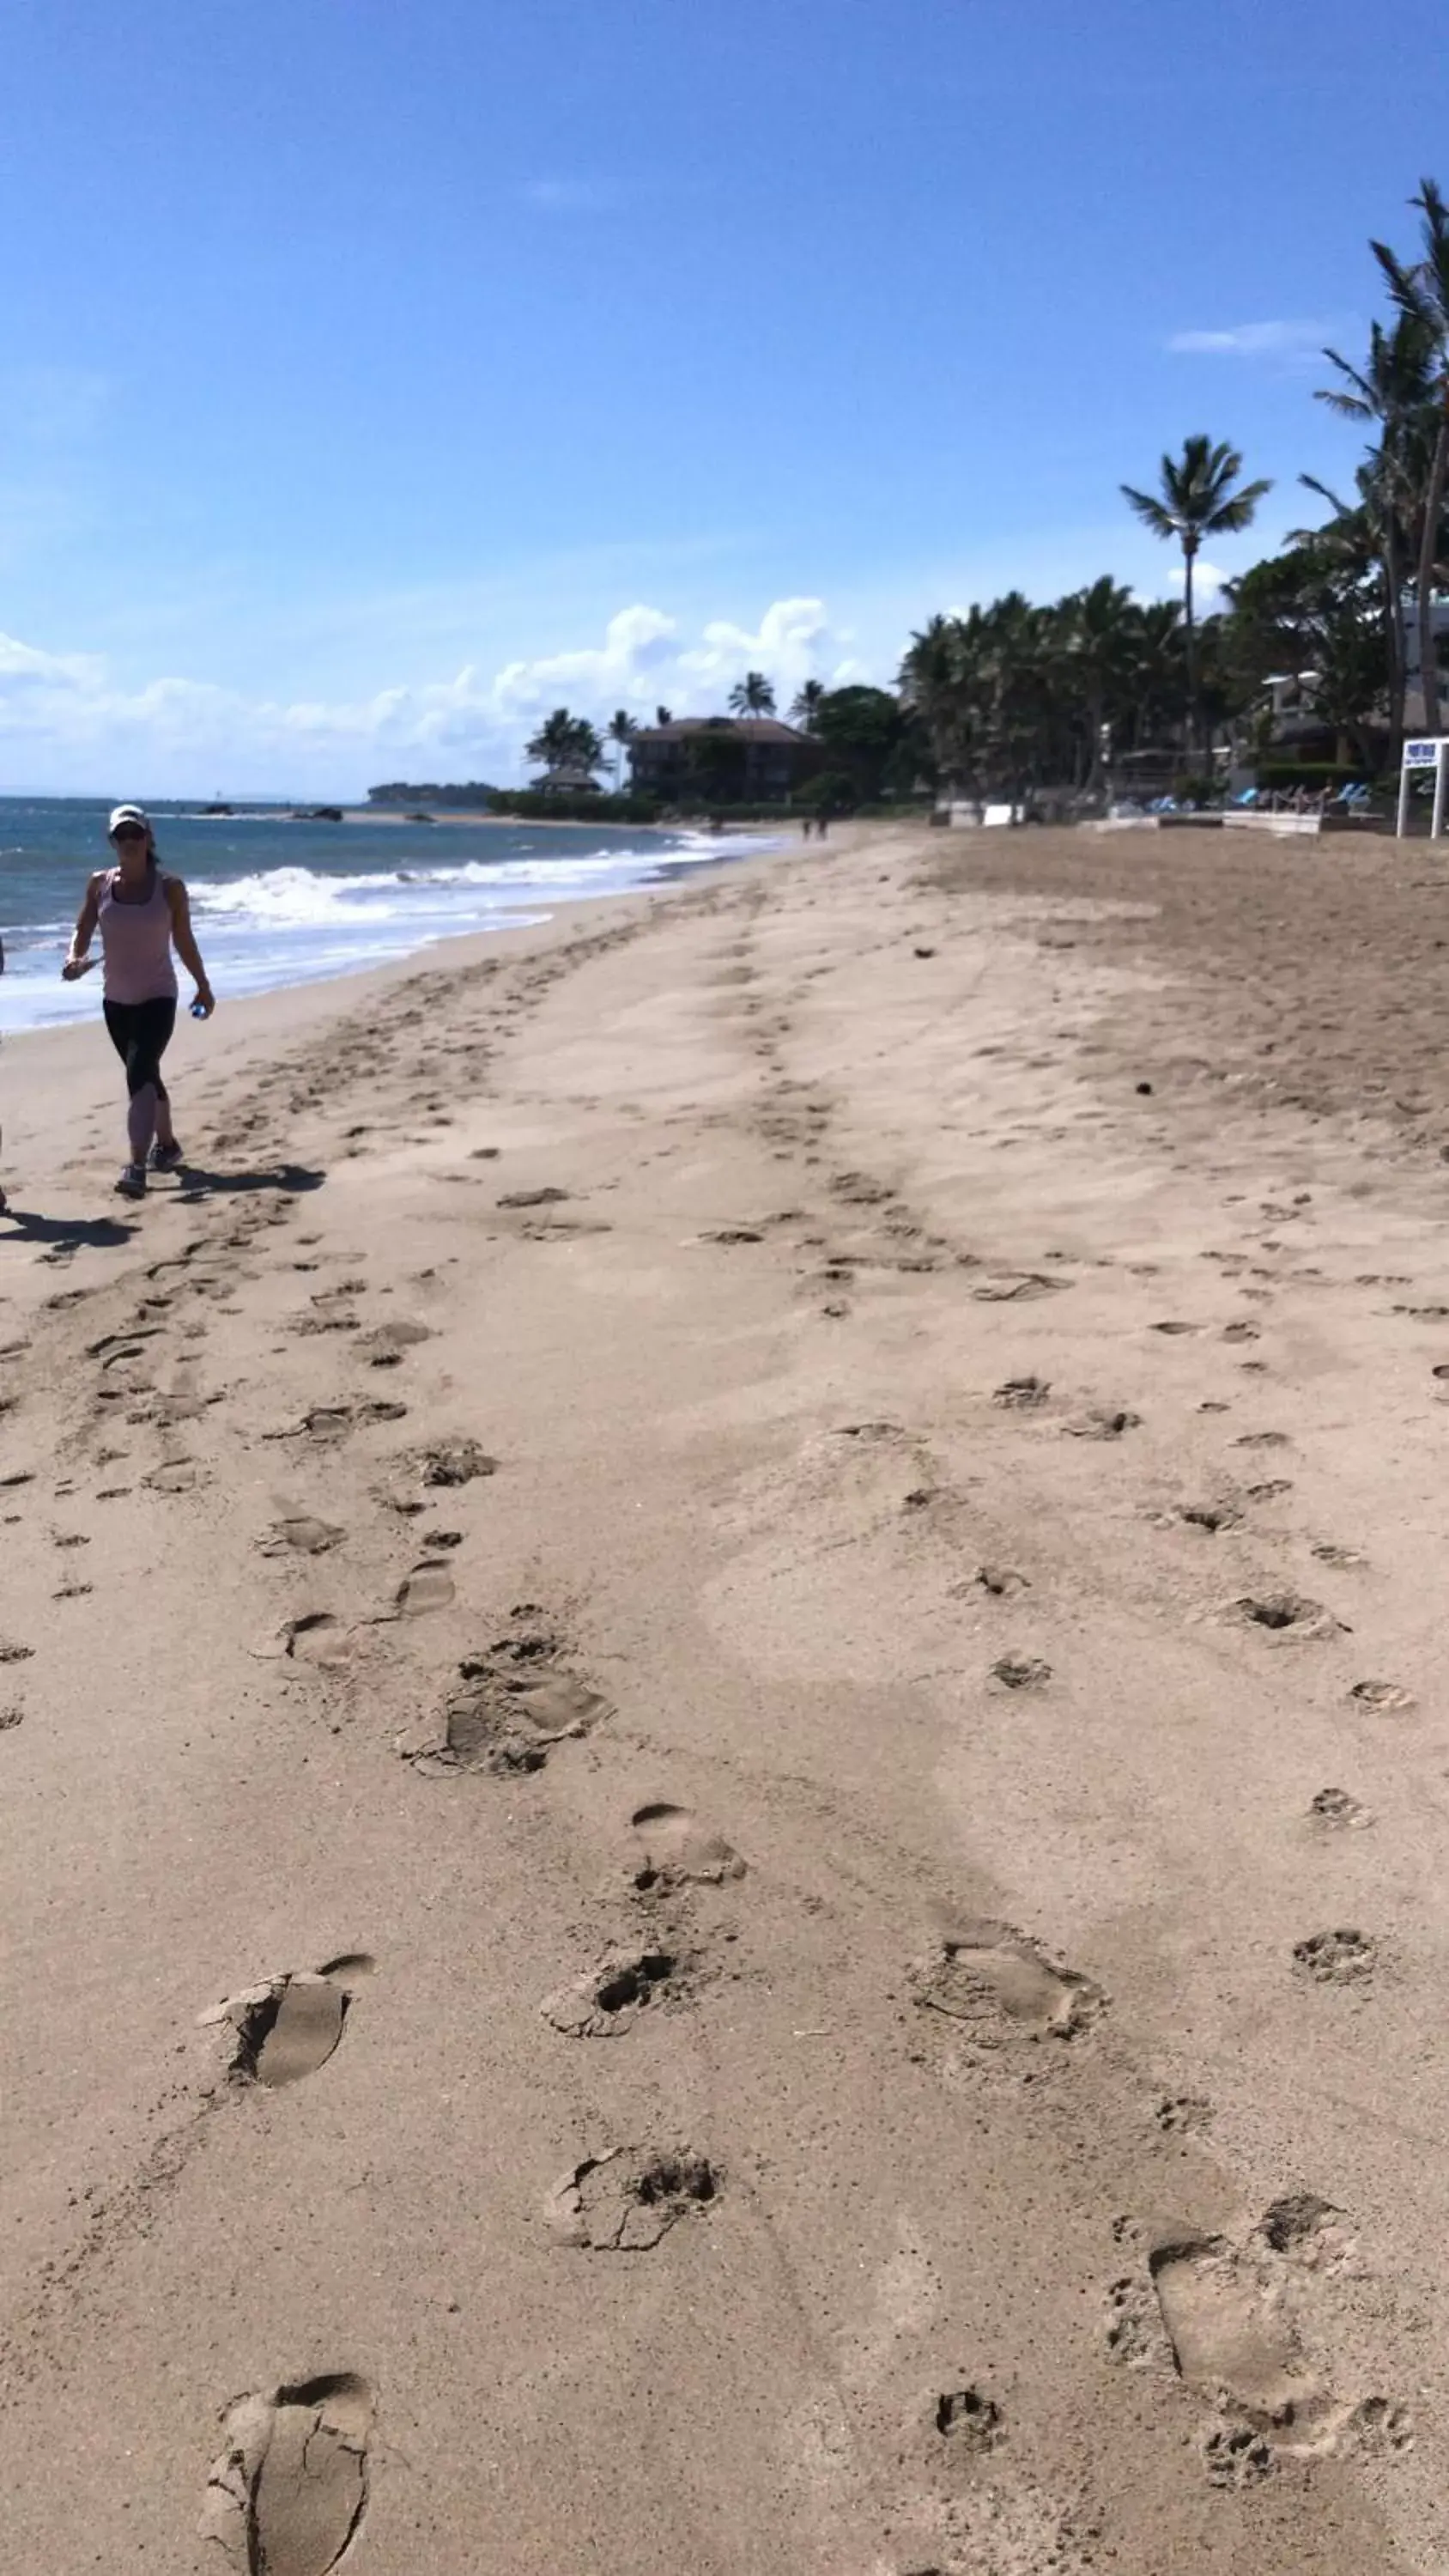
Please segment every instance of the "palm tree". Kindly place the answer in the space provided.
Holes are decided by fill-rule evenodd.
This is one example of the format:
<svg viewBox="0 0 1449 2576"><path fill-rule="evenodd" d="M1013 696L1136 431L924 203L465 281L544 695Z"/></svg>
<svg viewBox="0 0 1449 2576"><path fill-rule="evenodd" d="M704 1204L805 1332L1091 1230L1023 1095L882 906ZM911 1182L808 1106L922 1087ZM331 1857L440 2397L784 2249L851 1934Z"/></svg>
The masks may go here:
<svg viewBox="0 0 1449 2576"><path fill-rule="evenodd" d="M615 763L615 792L621 792L624 758L628 747L638 734L639 728L635 719L625 709L618 709L612 718L607 729L608 737L616 746Z"/></svg>
<svg viewBox="0 0 1449 2576"><path fill-rule="evenodd" d="M525 747L525 755L529 761L543 768L549 780L566 771L578 771L590 775L600 766L603 756L602 740L593 725L585 719L573 717L566 708L560 707L552 712Z"/></svg>
<svg viewBox="0 0 1449 2576"><path fill-rule="evenodd" d="M812 732L822 703L827 693L824 684L815 677L802 682L790 710L792 720L806 733Z"/></svg>
<svg viewBox="0 0 1449 2576"><path fill-rule="evenodd" d="M1085 701L1089 754L1086 787L1094 792L1101 784L1105 752L1105 735L1110 709L1125 677L1136 611L1130 590L1104 575L1089 587L1060 604L1061 640L1070 675L1079 685Z"/></svg>
<svg viewBox="0 0 1449 2576"><path fill-rule="evenodd" d="M1316 398L1343 417L1378 424L1379 438L1357 476L1361 503L1352 509L1313 476L1298 479L1334 507L1339 535L1357 545L1365 528L1371 533L1382 570L1390 686L1391 764L1397 766L1403 724L1405 681L1403 590L1406 553L1419 551L1420 517L1429 481L1436 432L1433 420L1432 340L1419 314L1401 310L1389 331L1375 321L1364 366L1357 369L1332 348L1323 351L1341 382L1317 391Z"/></svg>
<svg viewBox="0 0 1449 2576"><path fill-rule="evenodd" d="M751 669L730 691L728 702L731 711L738 715L769 716L775 713L776 705L775 692L767 676Z"/></svg>
<svg viewBox="0 0 1449 2576"><path fill-rule="evenodd" d="M661 704L656 707L655 718L656 726L662 727L674 722L672 711L666 706Z"/></svg>
<svg viewBox="0 0 1449 2576"><path fill-rule="evenodd" d="M1180 542L1185 565L1184 622L1187 659L1187 757L1193 758L1197 732L1197 682L1193 587L1194 565L1204 537L1241 532L1251 524L1259 502L1272 487L1264 478L1235 489L1244 460L1227 442L1213 444L1205 434L1194 434L1185 440L1181 460L1165 454L1161 460L1159 493L1151 494L1123 484L1120 489L1136 514L1159 538Z"/></svg>
<svg viewBox="0 0 1449 2576"><path fill-rule="evenodd" d="M1424 495L1417 570L1416 595L1425 731L1432 734L1440 730L1436 636L1434 630L1434 595L1446 482L1449 478L1449 212L1437 183L1425 177L1412 203L1422 214L1420 262L1407 267L1382 243L1371 244L1396 306L1424 336L1438 414Z"/></svg>

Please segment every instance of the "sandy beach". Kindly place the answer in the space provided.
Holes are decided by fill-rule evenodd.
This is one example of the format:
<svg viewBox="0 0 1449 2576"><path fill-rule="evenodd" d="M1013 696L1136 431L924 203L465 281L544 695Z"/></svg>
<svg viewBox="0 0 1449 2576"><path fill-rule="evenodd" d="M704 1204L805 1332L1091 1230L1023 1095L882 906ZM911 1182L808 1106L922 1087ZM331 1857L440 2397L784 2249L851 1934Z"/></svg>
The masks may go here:
<svg viewBox="0 0 1449 2576"><path fill-rule="evenodd" d="M5 1178L21 1218L0 1234L0 1802L4 1900L0 2419L7 2561L16 2571L497 2576L1429 2576L1449 2563L1449 2343L1444 2314L1449 1663L1440 1604L1449 1390L1447 884L1423 848L1191 834L897 833L881 827L234 1009L177 1037L174 1088L189 1177L117 1202L118 1081L99 1030L42 1032L0 1058Z"/></svg>

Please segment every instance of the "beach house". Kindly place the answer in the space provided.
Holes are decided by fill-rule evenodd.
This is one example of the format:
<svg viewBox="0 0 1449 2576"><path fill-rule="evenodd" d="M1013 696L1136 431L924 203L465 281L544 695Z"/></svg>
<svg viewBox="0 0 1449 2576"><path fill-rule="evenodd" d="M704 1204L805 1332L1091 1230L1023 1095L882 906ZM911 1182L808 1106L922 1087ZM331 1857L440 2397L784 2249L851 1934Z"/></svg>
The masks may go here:
<svg viewBox="0 0 1449 2576"><path fill-rule="evenodd" d="M810 737L775 717L715 717L673 719L638 732L628 746L634 790L658 796L668 803L704 799L713 805L741 801L785 803L820 767L820 748Z"/></svg>

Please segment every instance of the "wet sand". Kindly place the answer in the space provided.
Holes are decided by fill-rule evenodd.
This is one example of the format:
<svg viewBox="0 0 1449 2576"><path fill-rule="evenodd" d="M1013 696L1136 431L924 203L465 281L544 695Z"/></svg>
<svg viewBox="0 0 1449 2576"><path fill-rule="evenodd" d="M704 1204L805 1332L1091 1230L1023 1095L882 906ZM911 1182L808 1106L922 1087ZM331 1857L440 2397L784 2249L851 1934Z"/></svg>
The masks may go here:
<svg viewBox="0 0 1449 2576"><path fill-rule="evenodd" d="M1446 2411L1446 1678L1440 1606L1449 1320L1441 970L1449 894L1421 849L1190 835L878 832L232 1013L178 1041L177 1109L196 1168L134 1210L113 1199L115 1088L96 1033L47 1033L5 1052L6 1181L26 1218L0 1237L0 1802L5 1920L0 2416L9 2557L24 2569L262 2570L705 2576L1178 2576L1426 2576L1445 2562Z"/></svg>

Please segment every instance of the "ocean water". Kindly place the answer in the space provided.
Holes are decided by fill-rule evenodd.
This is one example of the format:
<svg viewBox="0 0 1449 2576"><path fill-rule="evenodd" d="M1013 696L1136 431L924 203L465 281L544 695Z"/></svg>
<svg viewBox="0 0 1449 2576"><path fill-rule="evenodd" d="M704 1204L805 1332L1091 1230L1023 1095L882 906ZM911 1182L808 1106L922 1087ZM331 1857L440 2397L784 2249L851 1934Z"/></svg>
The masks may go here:
<svg viewBox="0 0 1449 2576"><path fill-rule="evenodd" d="M265 810L208 818L192 807L150 806L161 863L187 880L197 936L218 1000L358 970L412 954L445 937L541 922L560 904L659 882L698 865L772 846L768 838L632 831L628 827L307 822ZM64 985L58 975L89 873L108 863L107 802L0 797L0 926L7 966L0 988L0 1029L16 1030L97 1015L99 976Z"/></svg>

